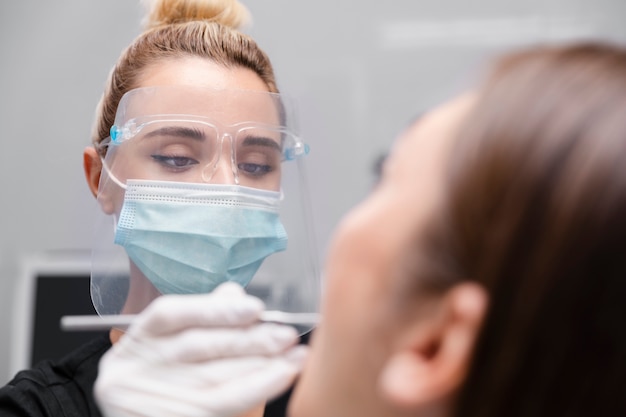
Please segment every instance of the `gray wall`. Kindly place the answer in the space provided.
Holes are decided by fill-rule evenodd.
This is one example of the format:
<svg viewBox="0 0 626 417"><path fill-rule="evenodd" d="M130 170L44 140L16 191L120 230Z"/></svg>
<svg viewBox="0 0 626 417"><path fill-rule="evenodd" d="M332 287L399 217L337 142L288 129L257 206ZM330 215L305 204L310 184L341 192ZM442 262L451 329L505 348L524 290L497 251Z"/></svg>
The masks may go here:
<svg viewBox="0 0 626 417"><path fill-rule="evenodd" d="M273 58L281 89L299 98L302 130L313 147L308 167L320 252L322 256L331 231L344 212L366 194L373 181L371 165L410 118L460 91L474 79L486 57L507 47L540 41L595 37L626 41L626 2L622 0L538 0L510 1L394 0L383 2L356 0L325 0L311 1L283 0L245 1L256 21L249 31ZM83 179L81 154L88 141L95 106L108 71L121 51L139 32L140 8L136 0L67 0L52 2L40 0L1 1L0 6L0 143L0 334L0 383L8 379L12 303L24 258L47 250L57 253L89 250L91 243L91 224L96 207Z"/></svg>

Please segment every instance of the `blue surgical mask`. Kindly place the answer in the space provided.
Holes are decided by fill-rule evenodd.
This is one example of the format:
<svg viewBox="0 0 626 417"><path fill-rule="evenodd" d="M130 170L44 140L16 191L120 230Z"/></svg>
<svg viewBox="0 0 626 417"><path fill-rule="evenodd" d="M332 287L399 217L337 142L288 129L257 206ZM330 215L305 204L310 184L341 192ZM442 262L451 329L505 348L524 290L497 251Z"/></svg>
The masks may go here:
<svg viewBox="0 0 626 417"><path fill-rule="evenodd" d="M185 183L145 180L128 180L123 206L116 226L115 243L124 247L131 260L162 294L207 293L225 281L233 281L245 286L249 283L265 258L273 253L286 250L287 234L277 215L281 193L234 185Z"/></svg>

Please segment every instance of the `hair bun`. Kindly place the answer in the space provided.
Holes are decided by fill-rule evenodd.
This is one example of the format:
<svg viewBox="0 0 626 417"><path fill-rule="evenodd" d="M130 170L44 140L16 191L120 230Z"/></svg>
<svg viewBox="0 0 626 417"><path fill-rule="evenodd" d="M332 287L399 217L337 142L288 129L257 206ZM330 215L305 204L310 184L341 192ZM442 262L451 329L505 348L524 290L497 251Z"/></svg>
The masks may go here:
<svg viewBox="0 0 626 417"><path fill-rule="evenodd" d="M236 29L250 23L251 18L248 9L237 0L141 0L146 7L147 13L142 24L146 30L165 25L180 23L191 21L204 20L214 21L229 27Z"/></svg>

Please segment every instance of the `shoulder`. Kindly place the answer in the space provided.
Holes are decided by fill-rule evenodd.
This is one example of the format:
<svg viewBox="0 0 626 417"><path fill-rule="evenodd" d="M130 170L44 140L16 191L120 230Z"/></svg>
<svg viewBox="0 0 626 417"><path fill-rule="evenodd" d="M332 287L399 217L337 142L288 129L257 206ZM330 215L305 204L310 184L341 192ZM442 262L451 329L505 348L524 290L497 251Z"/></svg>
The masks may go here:
<svg viewBox="0 0 626 417"><path fill-rule="evenodd" d="M95 405L92 394L94 382L97 376L98 363L103 354L112 346L106 337L99 337L84 345L57 361L43 361L31 369L19 372L8 384L0 389L0 415L5 416L36 417L55 416L100 416Z"/></svg>

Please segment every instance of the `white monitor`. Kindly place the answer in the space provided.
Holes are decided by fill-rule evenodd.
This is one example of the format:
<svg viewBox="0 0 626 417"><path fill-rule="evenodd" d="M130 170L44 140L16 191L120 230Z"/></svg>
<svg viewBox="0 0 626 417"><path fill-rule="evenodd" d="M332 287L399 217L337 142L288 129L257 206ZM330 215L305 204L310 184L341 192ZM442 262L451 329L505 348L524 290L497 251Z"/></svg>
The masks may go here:
<svg viewBox="0 0 626 417"><path fill-rule="evenodd" d="M13 304L12 330L10 360L10 377L20 370L29 368L44 359L57 359L98 335L107 332L63 332L60 327L60 318L65 315L73 315L96 314L91 301L90 292L90 252L73 252L52 252L26 256L20 263L20 275Z"/></svg>

